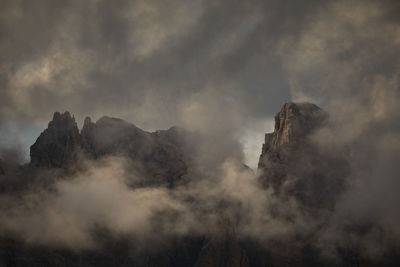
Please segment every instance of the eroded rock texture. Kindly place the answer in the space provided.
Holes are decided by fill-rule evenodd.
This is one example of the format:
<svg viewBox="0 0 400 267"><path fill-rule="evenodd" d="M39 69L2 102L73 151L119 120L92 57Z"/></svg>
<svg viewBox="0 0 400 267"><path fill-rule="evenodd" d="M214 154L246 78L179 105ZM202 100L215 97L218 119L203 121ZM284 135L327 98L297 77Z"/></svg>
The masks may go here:
<svg viewBox="0 0 400 267"><path fill-rule="evenodd" d="M341 265L321 259L318 244L318 231L296 232L291 236L262 240L238 233L238 223L232 219L230 207L240 205L234 211L239 212L248 208L235 202L231 203L224 198L220 203L212 203L211 208L221 208L215 214L226 215L226 219L215 225L217 229L208 229L208 233L177 236L172 235L153 242L136 242L133 236L110 235L107 229L92 229L100 248L92 251L75 251L58 247L25 243L21 240L0 235L0 266L160 266L181 267L192 266L196 267L217 266L225 267L300 266L399 266L400 258L396 250L388 256L388 262L367 263L359 254L357 250L337 248ZM52 179L56 170L62 173L70 167L78 166L81 159L87 158L94 162L102 163L101 158L111 156L120 156L129 161L132 171L139 171L143 177L141 183L132 186L159 186L168 187L172 193L174 189L184 190L185 186L175 187L189 176L201 179L202 170L194 171L197 148L208 141L177 127L151 133L144 131L132 124L120 119L103 117L94 123L87 117L80 133L74 118L67 111L63 114L56 112L48 127L31 147L31 163L24 167L13 167L0 161L0 192L23 192L23 186L39 179L35 172L49 172ZM329 126L329 119L326 113L315 105L308 103L286 103L276 116L274 132L266 134L258 167L260 186L273 191L272 199L279 209L273 210L276 206L262 208L260 213L265 212L271 220L287 225L296 224L296 218L281 216L289 207L285 206L287 199L295 200L303 216L319 222L319 228L323 227L324 219L328 219L338 197L344 188L348 168L346 154L341 151L324 150L314 141L319 131ZM195 195L186 200L189 207L198 208ZM350 230L346 235L361 232L355 227L356 231ZM212 165L198 164L205 169ZM160 216L175 216L163 212ZM41 191L46 189L36 185ZM275 229L264 229L271 232ZM247 218L241 218L240 223Z"/></svg>
<svg viewBox="0 0 400 267"><path fill-rule="evenodd" d="M52 121L49 122L47 129L42 132L34 144L30 147L31 165L38 167L46 167L50 168L55 167L62 167L67 165L76 161L81 144L81 139L78 127L73 116L72 118L68 111L64 113L55 112Z"/></svg>
<svg viewBox="0 0 400 267"><path fill-rule="evenodd" d="M123 156L132 160L136 168L141 170L141 173L148 176L148 185L151 184L157 185L166 184L171 187L185 175L187 170L187 165L184 159L182 143L174 141L183 138L173 129L162 131L168 134L169 138L157 134L144 131L132 124L117 118L103 117L95 123L91 122L90 118L86 118L81 133L83 149L89 156L95 159L108 155Z"/></svg>
<svg viewBox="0 0 400 267"><path fill-rule="evenodd" d="M321 150L313 141L313 135L319 130L328 124L328 117L326 113L314 104L308 103L294 103L286 103L275 117L275 128L273 133L267 133L265 136L265 142L263 145L258 167L260 175L260 180L264 187L273 189L275 194L282 198L287 198L294 197L301 203L311 207L328 208L333 208L335 198L344 186L344 181L347 169L347 164L341 155L335 154Z"/></svg>
<svg viewBox="0 0 400 267"><path fill-rule="evenodd" d="M81 158L97 159L106 156L121 156L129 159L142 176L147 176L143 185L167 185L171 187L180 180L187 173L187 164L184 158L182 137L186 132L182 130L178 132L175 126L168 130L151 133L142 130L134 125L123 120L104 116L96 122L92 122L88 116L85 120L83 127L80 133L74 118L67 112L62 114L56 112L48 127L31 147L31 165L40 168L67 168L74 165Z"/></svg>

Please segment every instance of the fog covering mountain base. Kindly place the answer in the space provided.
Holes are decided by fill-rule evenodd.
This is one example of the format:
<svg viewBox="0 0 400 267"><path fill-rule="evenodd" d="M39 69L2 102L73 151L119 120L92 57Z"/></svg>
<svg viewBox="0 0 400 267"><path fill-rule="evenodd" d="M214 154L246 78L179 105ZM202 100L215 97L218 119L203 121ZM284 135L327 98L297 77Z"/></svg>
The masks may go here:
<svg viewBox="0 0 400 267"><path fill-rule="evenodd" d="M354 196L363 192L358 179L360 173L361 153L357 142L331 142L339 124L330 118L328 114L312 103L285 103L275 117L275 132L266 134L256 172L244 165L237 156L224 153L211 153L213 144L212 135L188 131L178 127L152 132L146 132L132 124L117 118L103 117L94 122L87 117L81 130L69 112L55 113L52 120L31 147L29 164L23 165L10 161L0 161L0 236L0 266L258 266L400 266L399 234L396 214L390 209L371 215L359 211L360 200Z"/></svg>

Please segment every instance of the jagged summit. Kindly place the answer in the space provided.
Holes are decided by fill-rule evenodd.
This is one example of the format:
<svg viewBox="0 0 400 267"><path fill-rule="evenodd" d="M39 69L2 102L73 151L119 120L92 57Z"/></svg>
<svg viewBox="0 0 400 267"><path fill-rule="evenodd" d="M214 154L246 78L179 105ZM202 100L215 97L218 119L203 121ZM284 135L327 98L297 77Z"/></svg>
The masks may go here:
<svg viewBox="0 0 400 267"><path fill-rule="evenodd" d="M89 116L85 118L83 127L81 131L82 135L91 134L90 132L94 130L94 128L101 129L112 132L108 133L106 134L115 136L108 136L114 139L118 139L123 134L127 131L136 131L145 134L145 132L133 124L126 121L122 119L107 116L103 116L94 123Z"/></svg>
<svg viewBox="0 0 400 267"><path fill-rule="evenodd" d="M137 127L133 124L118 118L114 118L106 116L103 116L93 124L90 119L86 118L81 133L82 138L85 149L91 153L95 157L97 157L108 154L128 154L129 147L141 142L145 142L144 137L150 134Z"/></svg>
<svg viewBox="0 0 400 267"><path fill-rule="evenodd" d="M325 125L327 121L328 117L327 113L314 104L308 103L296 103L290 102L283 105L280 111L275 115L275 128L273 133L267 133L265 136L265 142L262 147L262 152L259 159L258 170L260 174L260 180L264 187L269 187L273 189L276 194L284 197L295 197L307 206L331 207L334 199L343 186L342 179L346 170L347 165L340 157L336 158L335 155L325 153L319 150L317 146L311 140L312 134ZM331 165L338 166L332 170Z"/></svg>
<svg viewBox="0 0 400 267"><path fill-rule="evenodd" d="M74 117L66 110L62 115L59 111L54 113L52 121L49 121L48 128L43 131L30 149L31 165L38 167L60 167L68 163L76 160L77 154L77 150L81 145L81 140L78 127Z"/></svg>
<svg viewBox="0 0 400 267"><path fill-rule="evenodd" d="M88 115L86 118L85 116L83 128L86 124L88 124L92 123L92 121L90 117Z"/></svg>
<svg viewBox="0 0 400 267"><path fill-rule="evenodd" d="M280 111L275 115L275 127L273 133L267 133L265 137L265 145L263 148L263 152L264 152L270 149L275 149L281 145L295 142L303 139L314 130L321 125L323 121L327 118L327 114L324 111L314 104L308 103L307 102L299 103L290 102L285 104L284 104Z"/></svg>
<svg viewBox="0 0 400 267"><path fill-rule="evenodd" d="M136 164L140 165L144 172L149 178L149 184L155 183L159 185L164 183L171 185L178 181L186 173L187 167L183 157L183 147L182 136L184 131L175 127L165 131L160 134L149 133L122 119L105 116L93 123L90 117L86 117L81 131L80 132L74 118L67 110L63 114L55 111L52 121L48 124L48 128L44 130L36 141L31 147L31 165L37 167L44 168L67 168L77 163L79 156L94 159L109 155L120 156L132 159Z"/></svg>
<svg viewBox="0 0 400 267"><path fill-rule="evenodd" d="M23 245L17 245L13 242L3 251L13 251L3 257L14 259L14 255L22 255L21 258L34 263L41 257L52 266L65 262L67 266L84 265L109 266L115 264L116 254L124 265L141 266L284 266L336 266L334 265L309 264L310 255L318 255L318 249L314 253L313 235L323 231L322 224L334 209L337 198L344 190L348 159L343 158L344 152L336 156L333 151L320 150L317 144L312 143L314 134L328 122L326 113L313 103L285 103L275 117L275 128L273 133L267 133L260 158L258 173L259 183L269 191L253 190L257 208L254 214L259 213L262 220L267 219L285 226L300 222L300 231L296 231L293 237L284 235L282 240L274 239L265 246L251 236L241 235L241 228L250 229L254 216L247 217L253 205L231 198L229 193L221 198L206 194L207 199L195 198L199 191L194 186L202 185L202 178L210 174L208 162L199 161L197 157L209 154L196 154L209 139L175 126L165 130L147 132L124 120L105 116L94 122L89 116L85 118L83 127L80 133L73 116L69 112L55 113L52 120L31 148L31 165L40 168L59 168L55 173L64 173L68 166L83 167L79 163L82 156L94 161L110 155L123 156L126 161L124 181L131 188L147 187L164 188L168 186L172 197L179 199L183 198L188 208L198 209L200 217L192 216L196 221L208 215L208 207L221 211L221 219L212 212L212 221L217 221L217 231L207 231L205 235L198 236L182 234L182 239L172 235L171 242L166 242L152 251L141 250L132 256L125 251L136 251L136 243L125 243L125 239L109 242L107 237L102 250L87 253L83 252L76 255L68 253L56 255L53 248L42 247L34 254ZM176 221L182 219L172 206L171 212L157 211L154 223L154 227L165 226L158 223L159 218ZM9 169L5 169L0 159L0 181L9 177ZM304 223L315 224L317 231L302 233ZM21 177L36 178L36 174L25 176L33 169L27 166L26 171L21 169ZM264 191L268 199L268 205L260 206L263 202ZM251 171L245 164L239 172ZM0 192L13 189L0 187ZM212 180L220 178L217 174ZM133 190L132 195L140 191ZM265 227L275 225L267 223ZM23 188L18 183L15 187ZM188 195L184 190L188 188ZM205 206L201 205L205 199Z"/></svg>
<svg viewBox="0 0 400 267"><path fill-rule="evenodd" d="M320 127L327 117L327 114L320 108L314 104L305 102L299 103L289 102L284 104L279 112L275 116L275 123L274 132L265 134L265 143L263 144L258 167L260 169L266 169L270 164L271 160L276 161L271 158L273 155L279 158L279 151L288 150L293 150L295 146L298 146L300 142L304 142L310 133Z"/></svg>
<svg viewBox="0 0 400 267"><path fill-rule="evenodd" d="M71 116L70 112L68 111L63 112L65 113L55 112L53 115L53 119L49 122L48 126L50 127L53 126L57 127L62 126L72 126L77 123L76 122L74 116Z"/></svg>

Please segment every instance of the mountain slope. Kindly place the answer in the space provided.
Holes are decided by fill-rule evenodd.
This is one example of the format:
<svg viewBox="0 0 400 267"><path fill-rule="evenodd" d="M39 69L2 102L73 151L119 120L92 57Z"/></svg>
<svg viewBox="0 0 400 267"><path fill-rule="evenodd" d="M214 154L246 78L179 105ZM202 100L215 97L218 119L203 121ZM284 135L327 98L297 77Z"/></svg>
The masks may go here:
<svg viewBox="0 0 400 267"><path fill-rule="evenodd" d="M340 232L330 226L335 220L335 204L348 187L349 159L347 149L331 151L320 146L315 139L321 129L329 129L329 115L313 103L285 103L275 117L275 131L265 135L256 175L238 162L221 169L220 163L208 164L214 159L204 150L214 143L206 138L177 127L149 133L119 118L103 117L95 122L86 117L81 132L70 113L55 113L52 120L31 147L31 163L25 166L16 166L0 161L0 192L7 192L0 196L0 209L8 211L7 215L23 219L26 211L35 224L22 229L21 233L30 233L31 228L49 225L55 229L39 229L44 233L56 230L55 236L84 229L84 233L96 243L94 247L82 249L63 246L62 241L36 244L33 235L25 237L18 231L24 222L18 219L16 225L7 225L10 229L17 230L17 234L0 230L0 266L166 266L177 267L192 266L196 267L327 266L398 266L400 256L395 246L381 259L372 261L358 248L336 243L336 237L329 239L330 244L323 244L321 236L339 234L354 238L375 235L383 230L371 223L349 224ZM125 165L110 165L113 172L101 165L116 158L125 160ZM132 222L140 225L136 231L129 231ZM327 245L332 255L325 257ZM140 175L138 180L129 178Z"/></svg>
<svg viewBox="0 0 400 267"><path fill-rule="evenodd" d="M268 188L272 188L277 195L283 198L294 197L303 204L310 207L323 208L333 208L337 196L344 188L346 174L348 170L348 165L342 154L335 154L330 151L322 151L313 141L311 137L321 128L326 125L328 118L328 114L315 105L308 103L286 103L275 117L275 129L273 133L266 133L265 139L259 161L258 168L260 175L260 180L264 187Z"/></svg>

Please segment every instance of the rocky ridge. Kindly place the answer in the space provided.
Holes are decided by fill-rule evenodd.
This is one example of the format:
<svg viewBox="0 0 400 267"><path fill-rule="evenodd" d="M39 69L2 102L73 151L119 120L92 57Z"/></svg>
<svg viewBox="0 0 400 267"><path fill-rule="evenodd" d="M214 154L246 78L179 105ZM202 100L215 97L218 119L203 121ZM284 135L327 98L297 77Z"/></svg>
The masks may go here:
<svg viewBox="0 0 400 267"><path fill-rule="evenodd" d="M291 102L283 105L282 109L275 115L275 128L273 133L267 133L265 136L265 143L263 144L258 166L259 180L265 188L272 188L274 193L278 196L285 198L295 197L301 203L309 207L328 208L332 208L337 195L344 188L344 179L348 166L342 155L338 155L320 150L318 146L314 143L311 137L329 122L327 113L315 105L310 103L295 103Z"/></svg>
<svg viewBox="0 0 400 267"><path fill-rule="evenodd" d="M321 262L316 248L311 246L313 236L296 236L296 240L276 240L267 247L261 244L257 240L245 239L238 235L234 226L224 223L216 235L172 237L160 246L155 246L148 250L138 250L124 238L120 239L102 240L102 248L98 251L77 253L66 250L31 246L12 240L0 241L0 267L4 261L4 266L26 266L39 261L41 266L148 266L193 266L197 267L214 266L234 267L245 266L335 266ZM140 165L134 165L146 173L147 182L144 186L160 186L167 185L170 189L183 180L192 166L190 157L195 149L183 141L188 137L186 130L176 127L151 133L144 131L132 124L120 119L103 117L93 123L88 116L80 132L73 116L68 112L62 113L56 112L52 120L31 148L31 168L40 170L67 169L79 161L81 157L97 160L107 156L122 156ZM332 210L337 196L343 190L348 167L343 156L321 150L313 141L313 136L328 123L328 115L314 104L289 102L285 104L275 117L275 132L266 134L258 166L258 178L261 186L272 191L275 197L283 203L292 198L318 219L318 210ZM343 257L343 266L360 266L361 259L356 255L349 259ZM305 246L299 246L299 242Z"/></svg>
<svg viewBox="0 0 400 267"><path fill-rule="evenodd" d="M148 177L146 185L152 184L156 185L165 184L172 186L177 182L185 175L187 168L183 153L183 142L176 141L183 138L178 134L185 134L183 131L177 132L175 127L164 131L162 136L156 133L151 133L144 131L132 124L120 119L105 116L93 123L89 117L85 119L83 127L80 132L74 118L67 111L62 114L58 112L54 113L53 119L32 146L30 151L31 159L30 165L39 168L68 168L78 162L79 157L86 157L94 160L106 156L122 156L131 159L143 173Z"/></svg>
<svg viewBox="0 0 400 267"><path fill-rule="evenodd" d="M43 131L30 149L31 165L39 167L48 167L46 168L62 167L75 162L76 161L78 152L81 147L81 139L77 125L73 116L72 118L68 111L64 113L55 112L52 121L49 121L48 128Z"/></svg>

